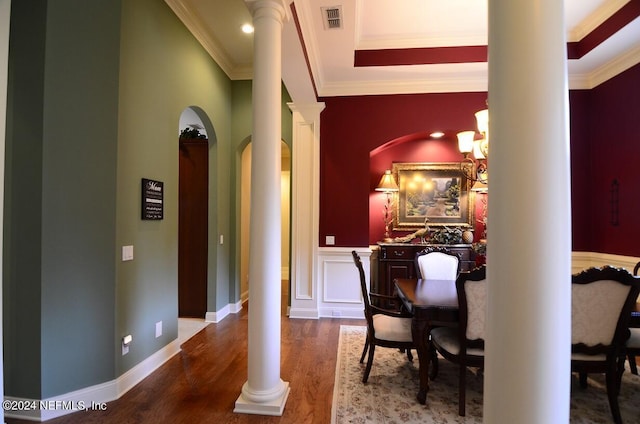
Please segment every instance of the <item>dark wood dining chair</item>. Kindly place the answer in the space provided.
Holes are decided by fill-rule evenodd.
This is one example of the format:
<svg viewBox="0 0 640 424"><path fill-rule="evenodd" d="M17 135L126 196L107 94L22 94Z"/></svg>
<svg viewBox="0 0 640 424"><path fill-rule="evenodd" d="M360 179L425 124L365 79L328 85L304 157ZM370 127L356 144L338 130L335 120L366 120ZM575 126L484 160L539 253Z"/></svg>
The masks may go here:
<svg viewBox="0 0 640 424"><path fill-rule="evenodd" d="M367 336L363 352L360 360L362 364L368 349L368 358L362 381L367 382L373 362L375 347L378 346L390 348L395 348L407 353L408 359L412 360L411 349L416 349L412 336L411 329L412 315L402 310L389 310L377 306L371 301L375 298L384 300L384 304L400 300L396 297L369 293L366 282L366 278L360 257L354 249L352 253L354 262L358 270L364 306L364 313L367 324Z"/></svg>
<svg viewBox="0 0 640 424"><path fill-rule="evenodd" d="M626 348L627 358L629 362L629 367L632 374L638 375L638 372L636 360L636 356L640 356L640 328L630 328L630 336L627 341Z"/></svg>
<svg viewBox="0 0 640 424"><path fill-rule="evenodd" d="M607 266L600 268L591 268L572 276L572 304L571 341L572 347L571 370L579 374L580 387L587 388L587 373L605 373L607 395L612 416L615 423L622 423L618 402L618 398L625 359L625 344L630 334L628 327L632 309L635 304L640 288L639 280L624 269Z"/></svg>
<svg viewBox="0 0 640 424"><path fill-rule="evenodd" d="M636 357L640 355L640 328L630 328L630 333L631 333L626 345L627 356L629 364L630 370L633 374L638 375L637 365L636 362ZM637 277L640 269L640 261L634 267L633 271L633 275ZM640 310L633 313L640 314Z"/></svg>
<svg viewBox="0 0 640 424"><path fill-rule="evenodd" d="M417 278L443 280L455 280L460 272L461 266L461 257L457 252L453 252L445 247L441 246L429 246L424 249L416 253L415 260L415 267Z"/></svg>
<svg viewBox="0 0 640 424"><path fill-rule="evenodd" d="M429 246L417 252L414 261L415 268L417 279L451 280L453 284L461 271L461 254L454 252L443 246ZM432 350L430 354L432 358L431 361L430 378L435 379L439 371L439 359L432 345L430 345Z"/></svg>
<svg viewBox="0 0 640 424"><path fill-rule="evenodd" d="M447 360L459 365L459 416L465 416L466 378L467 367L473 367L482 368L484 364L484 347L487 289L486 268L484 265L469 272L461 272L456 281L456 289L459 307L459 327L438 327L431 330L431 342L438 352Z"/></svg>

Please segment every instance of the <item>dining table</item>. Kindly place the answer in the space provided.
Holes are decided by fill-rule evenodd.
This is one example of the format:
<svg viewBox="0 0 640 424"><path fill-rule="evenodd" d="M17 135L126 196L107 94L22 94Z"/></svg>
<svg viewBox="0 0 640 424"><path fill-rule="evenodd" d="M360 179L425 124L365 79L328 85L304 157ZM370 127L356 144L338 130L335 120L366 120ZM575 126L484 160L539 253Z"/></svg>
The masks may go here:
<svg viewBox="0 0 640 424"><path fill-rule="evenodd" d="M413 340L416 345L419 364L419 390L417 396L418 401L422 404L426 403L427 394L429 390L429 369L432 356L434 352L431 348L430 339L430 332L432 328L439 326L449 326L454 327L458 325L459 315L458 299L454 280L405 279L401 278L394 280L396 291L404 306L412 315L411 331ZM632 309L629 327L640 328L640 301Z"/></svg>
<svg viewBox="0 0 640 424"><path fill-rule="evenodd" d="M400 278L393 281L398 294L404 306L412 315L411 329L413 340L416 346L419 364L419 389L417 397L419 403L425 404L429 387L429 368L431 360L431 355L436 352L430 348L430 332L432 328L439 326L457 326L459 317L458 310L458 301L455 280L413 279L404 279ZM438 366L436 361L432 366Z"/></svg>

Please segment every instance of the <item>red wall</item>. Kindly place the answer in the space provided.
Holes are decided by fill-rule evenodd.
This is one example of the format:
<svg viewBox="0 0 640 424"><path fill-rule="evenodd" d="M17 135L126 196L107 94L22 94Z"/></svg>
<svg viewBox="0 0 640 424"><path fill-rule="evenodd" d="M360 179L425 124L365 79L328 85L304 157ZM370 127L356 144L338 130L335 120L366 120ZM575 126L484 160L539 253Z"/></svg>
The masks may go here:
<svg viewBox="0 0 640 424"><path fill-rule="evenodd" d="M640 235L640 63L614 78L591 90L589 102L590 161L589 165L590 217L590 225L580 229L589 233L590 239L589 251L635 256L640 256L640 247L638 243ZM611 224L611 181L617 179L619 186L619 225L615 226Z"/></svg>
<svg viewBox="0 0 640 424"><path fill-rule="evenodd" d="M475 128L474 113L486 106L487 93L443 93L441 94L337 97L320 99L327 105L321 116L320 173L320 245L325 247L325 236L334 234L337 246L360 247L375 243L384 233L382 214L384 194L373 191L384 171L391 168L393 162L422 162L459 161L455 132ZM640 178L634 162L640 159L639 129L640 123L640 64L592 90L570 91L570 110L572 193L573 250L592 251L638 256L640 252L634 242L640 234ZM609 181L616 177L620 183L620 225L614 228L609 225L610 208ZM447 137L441 141L428 140L428 134L436 130L446 131ZM410 142L380 147L402 137L413 138ZM480 212L480 204L476 205L476 214Z"/></svg>
<svg viewBox="0 0 640 424"><path fill-rule="evenodd" d="M427 134L438 129L451 134L461 130L475 128L474 112L486 107L486 93L448 93L444 94L338 97L320 99L327 104L321 116L320 165L320 217L319 228L320 245L325 246L325 236L334 234L337 246L353 247L368 246L371 241L369 235L369 195L381 197L374 190L384 170L391 167L391 161L421 162L427 159L415 157L410 151L403 152L403 159L390 157L374 169L370 167L370 152L390 141L400 137L418 133ZM418 142L423 153L428 155L433 147ZM454 141L450 140L451 149L457 148ZM452 153L453 160L459 160L460 156ZM379 225L382 218L378 210Z"/></svg>
<svg viewBox="0 0 640 424"><path fill-rule="evenodd" d="M590 135L588 125L590 90L571 91L569 96L570 106L570 139L572 215L572 250L577 251L591 251L590 233L591 223L591 208L590 203L591 199L590 182L591 174L589 165L590 161L589 149L590 141Z"/></svg>

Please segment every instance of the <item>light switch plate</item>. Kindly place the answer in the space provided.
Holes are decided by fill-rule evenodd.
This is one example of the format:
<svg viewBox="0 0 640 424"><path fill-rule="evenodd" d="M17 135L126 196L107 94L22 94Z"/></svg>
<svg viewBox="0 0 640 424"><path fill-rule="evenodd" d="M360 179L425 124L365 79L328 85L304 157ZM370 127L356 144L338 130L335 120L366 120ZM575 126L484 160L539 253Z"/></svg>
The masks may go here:
<svg viewBox="0 0 640 424"><path fill-rule="evenodd" d="M122 261L128 261L133 260L133 248L132 244L127 246L123 246L122 249Z"/></svg>

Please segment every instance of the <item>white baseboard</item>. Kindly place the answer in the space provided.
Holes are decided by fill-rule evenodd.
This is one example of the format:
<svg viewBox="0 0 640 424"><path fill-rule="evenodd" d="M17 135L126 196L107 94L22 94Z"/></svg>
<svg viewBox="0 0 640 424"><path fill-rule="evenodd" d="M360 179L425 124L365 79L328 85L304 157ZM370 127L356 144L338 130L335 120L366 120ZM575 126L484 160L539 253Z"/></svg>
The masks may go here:
<svg viewBox="0 0 640 424"><path fill-rule="evenodd" d="M217 323L223 320L227 316L231 313L239 313L242 309L242 300L241 300L233 304L226 305L218 311L214 312L206 312L205 317L205 322Z"/></svg>
<svg viewBox="0 0 640 424"><path fill-rule="evenodd" d="M118 378L114 380L43 400L38 400L5 396L5 401L14 402L18 405L29 405L35 407L28 410L5 410L5 417L34 421L45 421L79 411L89 410L104 407L106 403L117 399L161 366L172 357L180 352L180 347L177 339L176 339L150 356Z"/></svg>
<svg viewBox="0 0 640 424"><path fill-rule="evenodd" d="M289 318L298 319L319 319L318 309L314 308L309 308L307 309L303 308L299 308L289 307Z"/></svg>
<svg viewBox="0 0 640 424"><path fill-rule="evenodd" d="M351 308L342 308L339 306L335 307L325 307L319 309L319 316L323 318L338 318L361 319L365 319L364 312L362 308L357 309Z"/></svg>
<svg viewBox="0 0 640 424"><path fill-rule="evenodd" d="M128 391L162 365L181 350L179 341L176 339L163 348L158 351L122 375L117 380L118 398Z"/></svg>

